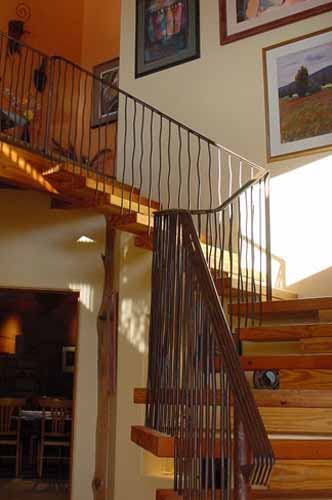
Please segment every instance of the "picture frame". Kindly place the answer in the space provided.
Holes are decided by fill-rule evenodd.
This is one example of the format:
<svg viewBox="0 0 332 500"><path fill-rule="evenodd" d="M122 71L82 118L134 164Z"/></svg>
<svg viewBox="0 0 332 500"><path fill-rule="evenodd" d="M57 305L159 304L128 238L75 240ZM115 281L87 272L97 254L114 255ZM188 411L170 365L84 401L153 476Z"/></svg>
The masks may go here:
<svg viewBox="0 0 332 500"><path fill-rule="evenodd" d="M136 0L136 50L135 79L156 72L200 58L200 39L199 0Z"/></svg>
<svg viewBox="0 0 332 500"><path fill-rule="evenodd" d="M274 45L263 49L263 63L266 111L266 125L267 157L270 162L288 158L332 150L332 29L328 28L317 32Z"/></svg>
<svg viewBox="0 0 332 500"><path fill-rule="evenodd" d="M114 87L119 87L119 79L120 59L116 58L98 65L94 66L93 71L95 78L93 84L92 111L92 116L91 127L93 128L100 127L113 122L116 122L118 118L118 113L119 101L118 92L113 88L111 88L107 85L103 86L101 80L112 85Z"/></svg>
<svg viewBox="0 0 332 500"><path fill-rule="evenodd" d="M63 373L74 373L75 366L76 350L76 346L63 346L62 349L62 369Z"/></svg>
<svg viewBox="0 0 332 500"><path fill-rule="evenodd" d="M220 41L221 45L229 43L298 21L332 10L332 2L329 0L240 0L219 0L220 24Z"/></svg>

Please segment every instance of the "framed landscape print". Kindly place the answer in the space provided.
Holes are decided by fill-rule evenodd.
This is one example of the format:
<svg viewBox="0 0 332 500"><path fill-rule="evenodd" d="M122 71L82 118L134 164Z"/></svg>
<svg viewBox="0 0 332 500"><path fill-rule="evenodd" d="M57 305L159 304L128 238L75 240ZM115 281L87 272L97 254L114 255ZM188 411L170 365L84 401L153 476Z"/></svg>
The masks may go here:
<svg viewBox="0 0 332 500"><path fill-rule="evenodd" d="M243 38L253 35L315 15L332 10L332 4L331 0L219 0L220 4L220 34L221 44L225 44Z"/></svg>
<svg viewBox="0 0 332 500"><path fill-rule="evenodd" d="M135 74L136 78L192 60L200 57L199 14L199 0L136 0L136 69Z"/></svg>
<svg viewBox="0 0 332 500"><path fill-rule="evenodd" d="M91 128L97 127L116 121L118 117L118 107L119 103L117 90L107 85L102 85L100 80L117 88L119 84L119 58L117 58L94 67L93 72L96 77L93 86L93 100L92 119Z"/></svg>
<svg viewBox="0 0 332 500"><path fill-rule="evenodd" d="M263 50L265 87L268 157L270 161L281 159L288 156L298 156L303 154L332 148L332 29L328 29L267 48Z"/></svg>

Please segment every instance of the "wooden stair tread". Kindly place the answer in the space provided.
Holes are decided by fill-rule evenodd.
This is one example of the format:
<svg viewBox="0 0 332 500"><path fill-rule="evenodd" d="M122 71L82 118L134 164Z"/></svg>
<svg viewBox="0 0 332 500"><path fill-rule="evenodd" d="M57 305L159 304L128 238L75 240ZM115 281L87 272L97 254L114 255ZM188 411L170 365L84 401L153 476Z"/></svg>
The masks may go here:
<svg viewBox="0 0 332 500"><path fill-rule="evenodd" d="M250 328L240 328L239 332L241 340L246 341L268 342L273 341L292 341L304 339L308 339L328 337L332 337L332 323L322 324L319 323L315 324L309 324L274 326L265 326Z"/></svg>
<svg viewBox="0 0 332 500"><path fill-rule="evenodd" d="M132 190L130 186L124 185L122 189L122 184L117 181L108 180L104 182L101 177L76 165L64 164L53 166L50 170L44 172L44 177L51 180L57 186L58 190L74 201L80 203L88 202L93 206L100 206L100 200L104 200L105 205L117 212L121 210L128 210L148 215L156 211L159 207L158 203L151 201L144 197L139 197L136 188Z"/></svg>
<svg viewBox="0 0 332 500"><path fill-rule="evenodd" d="M332 408L332 401L331 392L327 390L287 390L279 389L277 390L252 390L253 394L258 407L264 407L275 408L279 407L284 408ZM145 404L149 401L148 394L148 390L144 388L134 388L134 404ZM221 392L217 390L217 404L220 404L221 400ZM168 402L170 399L168 395Z"/></svg>
<svg viewBox="0 0 332 500"><path fill-rule="evenodd" d="M267 432L272 435L303 436L317 436L331 439L329 440L332 445L332 412L331 408L314 408L308 407L304 408L284 407L260 407L259 410ZM294 452L298 451L295 446ZM300 450L303 454L303 449ZM320 457L323 458L330 458L328 457Z"/></svg>
<svg viewBox="0 0 332 500"><path fill-rule="evenodd" d="M308 354L298 355L270 355L266 356L262 355L256 356L241 356L241 365L244 370L253 370L276 369L308 369L312 370L319 369L332 370L332 355L328 354ZM217 366L221 363L219 362Z"/></svg>
<svg viewBox="0 0 332 500"><path fill-rule="evenodd" d="M274 453L277 460L332 460L332 439L311 439L305 438L297 439L273 438L272 436L271 442ZM132 442L159 458L174 458L174 451L175 439L167 435L143 426L132 426L131 433L131 438ZM219 456L220 452L220 443L217 437L215 448L215 456Z"/></svg>
<svg viewBox="0 0 332 500"><path fill-rule="evenodd" d="M261 390L254 390L253 394L268 433L273 434L324 436L332 436L332 399L329 391L314 391L303 391ZM136 389L134 393L134 402L138 404L144 404L147 399L147 392L143 389ZM172 400L171 393L169 393L164 396L169 404ZM217 393L217 404L220 404L221 398L220 390ZM206 404L206 399L204 396L204 401Z"/></svg>
<svg viewBox="0 0 332 500"><path fill-rule="evenodd" d="M242 294L243 297L251 297L255 295L259 297L260 290L264 299L267 293L267 288L263 283L260 289L259 279L256 279L255 284L255 290L252 290L251 280L248 284L247 289L239 292L241 292L239 295L238 281L237 283L236 272L235 274L235 278L227 284L220 278L217 279L215 284L218 292L221 296L222 289L230 289L230 283L232 283L232 296L236 298ZM294 292L278 288L272 288L272 299L277 300L296 299L298 295ZM229 295L229 291L227 291L226 296Z"/></svg>
<svg viewBox="0 0 332 500"><path fill-rule="evenodd" d="M270 301L262 303L250 304L249 307L245 303L229 305L229 311L236 315L253 317L253 318L262 316L264 318L278 318L282 319L284 317L298 316L302 314L307 314L318 315L319 311L328 310L332 310L332 297L320 297L316 298L309 298L297 299L274 301Z"/></svg>

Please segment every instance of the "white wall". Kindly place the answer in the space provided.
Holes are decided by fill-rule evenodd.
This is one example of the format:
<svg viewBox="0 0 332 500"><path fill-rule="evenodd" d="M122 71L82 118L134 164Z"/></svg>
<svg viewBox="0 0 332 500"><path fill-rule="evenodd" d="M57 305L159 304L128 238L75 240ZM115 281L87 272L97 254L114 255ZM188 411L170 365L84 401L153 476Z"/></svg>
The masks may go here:
<svg viewBox="0 0 332 500"><path fill-rule="evenodd" d="M50 210L48 197L41 194L24 191L0 190L0 286L57 289L80 289L78 362L77 393L73 481L73 493L72 500L92 500L91 482L94 474L96 409L97 393L97 345L96 318L101 298L103 279L103 269L100 256L104 248L104 222L103 217L92 213L84 215L78 212ZM97 240L95 244L87 245L75 243L83 233Z"/></svg>
<svg viewBox="0 0 332 500"><path fill-rule="evenodd" d="M326 195L327 186L331 186L331 156L327 153L308 156L267 164L265 137L265 114L262 48L331 26L332 13L317 16L224 46L219 45L219 17L217 0L201 0L201 59L135 80L134 76L135 58L135 3L131 0L122 0L121 52L121 87L238 153L270 169L273 177L272 184L272 233L273 253L286 260L287 268L287 283L304 295L313 295L331 291L326 270L332 265L332 252L327 256L326 248L331 248L331 240L328 229L331 197ZM312 280L313 274L318 279Z"/></svg>
<svg viewBox="0 0 332 500"><path fill-rule="evenodd" d="M124 232L120 234L120 243L117 247L117 265L121 271L119 275L120 308L119 327L119 348L118 357L119 361L117 399L116 455L115 468L115 491L114 500L127 500L131 498L138 500L155 500L156 488L171 487L173 482L146 476L145 471L144 454L141 449L130 441L130 430L132 425L144 425L144 405L133 405L133 391L135 387L146 387L146 376L148 341L148 333L150 306L150 281L152 258L152 253L134 247L134 238Z"/></svg>

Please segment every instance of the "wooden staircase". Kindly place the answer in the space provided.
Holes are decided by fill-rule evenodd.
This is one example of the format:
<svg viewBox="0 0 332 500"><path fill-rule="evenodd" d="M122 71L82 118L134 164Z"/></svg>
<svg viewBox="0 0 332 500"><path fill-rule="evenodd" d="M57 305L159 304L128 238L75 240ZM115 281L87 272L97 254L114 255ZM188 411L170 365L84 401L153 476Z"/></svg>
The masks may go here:
<svg viewBox="0 0 332 500"><path fill-rule="evenodd" d="M151 248L151 231L153 227L153 212L159 208L159 204L154 201L139 195L138 190L107 177L69 162L52 161L36 153L0 141L0 182L6 185L26 189L31 189L46 193L52 197L52 209L91 209L108 216L112 218L112 225L116 228L137 235L137 245Z"/></svg>
<svg viewBox="0 0 332 500"><path fill-rule="evenodd" d="M258 407L271 440L276 459L276 462L268 490L254 490L252 498L269 499L289 498L306 499L332 498L332 324L321 320L332 311L332 297L304 299L295 298L264 303L253 307L250 316L255 318L262 311L262 324L258 326L240 328L238 332L242 343L242 366L246 373ZM131 436L132 441L144 449L158 457L174 457L174 438L141 426L133 426ZM253 374L255 370L273 370L277 372L279 386L275 390L254 388ZM159 490L157 494L157 500L174 500L182 498L171 490ZM149 398L148 391L137 388L134 393L134 403L145 404ZM235 315L247 315L246 305L230 306ZM220 367L220 361L216 358L216 364Z"/></svg>

